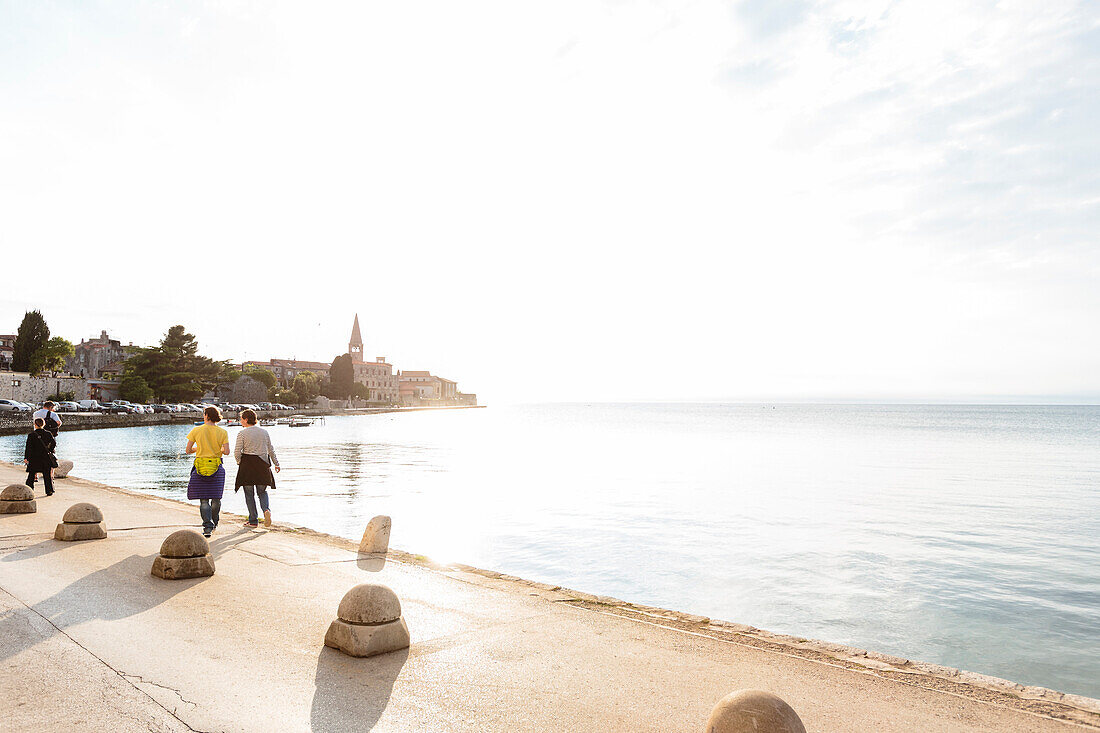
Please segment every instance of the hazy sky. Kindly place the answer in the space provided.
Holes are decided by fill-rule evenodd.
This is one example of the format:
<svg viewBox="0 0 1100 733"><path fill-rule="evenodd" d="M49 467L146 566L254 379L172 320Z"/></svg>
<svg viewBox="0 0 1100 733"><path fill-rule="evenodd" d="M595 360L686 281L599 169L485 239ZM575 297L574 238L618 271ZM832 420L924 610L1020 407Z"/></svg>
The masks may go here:
<svg viewBox="0 0 1100 733"><path fill-rule="evenodd" d="M41 308L54 332L76 341L105 329L125 342L152 343L172 324L183 323L213 357L330 359L345 349L353 314L358 311L369 356L386 355L400 369L430 369L491 400L791 398L952 398L995 395L1100 395L1100 6L1086 2L797 2L300 2L0 2L0 332L14 332L26 308Z"/></svg>

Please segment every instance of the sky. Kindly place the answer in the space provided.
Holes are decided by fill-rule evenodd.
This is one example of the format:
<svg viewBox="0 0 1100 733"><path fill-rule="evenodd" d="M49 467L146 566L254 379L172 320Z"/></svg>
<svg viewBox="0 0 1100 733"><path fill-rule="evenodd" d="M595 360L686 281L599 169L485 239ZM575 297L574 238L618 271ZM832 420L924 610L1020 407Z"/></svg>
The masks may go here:
<svg viewBox="0 0 1100 733"><path fill-rule="evenodd" d="M429 369L489 402L673 400L1100 400L1100 135L1100 6L1089 2L841 1L659 2L65 2L0 0L0 332L14 333L26 309L40 308L54 333L78 342L105 329L125 343L154 344L172 324L184 324L216 359L330 359L345 351L353 316L358 312L368 356L383 355L399 369Z"/></svg>

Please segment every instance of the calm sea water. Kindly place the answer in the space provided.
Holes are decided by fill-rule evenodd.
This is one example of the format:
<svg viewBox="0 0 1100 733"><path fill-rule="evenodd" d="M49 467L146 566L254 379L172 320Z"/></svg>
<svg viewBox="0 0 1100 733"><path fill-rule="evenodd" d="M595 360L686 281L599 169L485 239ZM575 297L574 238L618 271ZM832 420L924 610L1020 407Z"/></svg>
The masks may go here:
<svg viewBox="0 0 1100 733"><path fill-rule="evenodd" d="M1100 697L1100 407L576 404L331 418L311 428L269 427L284 469L273 497L273 517L357 540L370 516L393 516L392 545L446 562L457 561L601 594L742 622L779 632L839 642ZM77 476L172 497L184 497L189 461L179 457L189 425L61 433L59 454L75 460ZM0 455L20 460L23 437L0 437ZM226 509L243 513L243 498L229 489Z"/></svg>

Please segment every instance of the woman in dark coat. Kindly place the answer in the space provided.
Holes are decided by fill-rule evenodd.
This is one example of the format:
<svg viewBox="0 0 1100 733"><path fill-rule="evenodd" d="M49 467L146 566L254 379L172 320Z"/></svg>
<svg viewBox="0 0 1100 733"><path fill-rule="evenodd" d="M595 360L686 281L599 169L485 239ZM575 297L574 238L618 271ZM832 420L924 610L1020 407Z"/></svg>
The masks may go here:
<svg viewBox="0 0 1100 733"><path fill-rule="evenodd" d="M270 527L272 522L267 490L276 488L272 470L279 473L280 467L268 431L256 426L257 416L253 410L246 409L240 412L240 420L243 428L237 435L234 452L235 458L239 466L235 481L235 491L243 487L249 516L244 526L255 529L258 525L257 497L264 515L265 527Z"/></svg>
<svg viewBox="0 0 1100 733"><path fill-rule="evenodd" d="M34 423L34 430L28 434L24 456L24 463L27 468L28 475L25 484L33 490L36 473L42 473L46 496L53 496L52 469L57 466L54 454L56 442L52 434L45 429L45 421L41 418L35 418Z"/></svg>

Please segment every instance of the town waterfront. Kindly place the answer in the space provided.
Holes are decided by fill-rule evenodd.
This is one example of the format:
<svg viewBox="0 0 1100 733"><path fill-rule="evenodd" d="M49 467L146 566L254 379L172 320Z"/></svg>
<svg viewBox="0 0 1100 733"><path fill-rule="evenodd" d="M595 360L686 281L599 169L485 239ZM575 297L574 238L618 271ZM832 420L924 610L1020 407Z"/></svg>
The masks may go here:
<svg viewBox="0 0 1100 733"><path fill-rule="evenodd" d="M751 624L770 630L840 642L1092 696L1100 695L1100 568L1095 561L1100 545L1100 407L645 404L501 406L486 410L338 417L309 428L270 427L283 465L272 506L277 519L356 539L371 515L393 515L393 546L445 561L463 562L588 591ZM75 474L104 483L182 498L189 462L179 457L188 425L61 433L59 455L76 461ZM21 436L0 437L2 457L21 458ZM243 498L228 491L226 510L243 512Z"/></svg>

